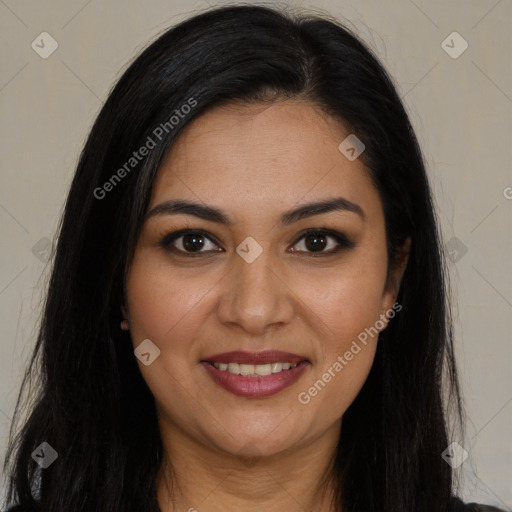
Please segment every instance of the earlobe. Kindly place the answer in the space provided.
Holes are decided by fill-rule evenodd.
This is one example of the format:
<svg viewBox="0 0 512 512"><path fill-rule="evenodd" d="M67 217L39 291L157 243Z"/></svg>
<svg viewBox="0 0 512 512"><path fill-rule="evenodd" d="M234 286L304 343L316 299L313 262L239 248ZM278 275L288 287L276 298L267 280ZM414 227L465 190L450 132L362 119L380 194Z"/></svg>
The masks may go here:
<svg viewBox="0 0 512 512"><path fill-rule="evenodd" d="M128 318L129 318L128 312L125 306L121 306L121 310L123 317L123 319L120 324L120 329L124 331L128 331L129 329L129 322Z"/></svg>
<svg viewBox="0 0 512 512"><path fill-rule="evenodd" d="M409 260L411 244L411 238L409 235L397 253L393 269L391 271L387 281L382 303L382 307L381 316L386 314L394 305L398 296L403 276Z"/></svg>

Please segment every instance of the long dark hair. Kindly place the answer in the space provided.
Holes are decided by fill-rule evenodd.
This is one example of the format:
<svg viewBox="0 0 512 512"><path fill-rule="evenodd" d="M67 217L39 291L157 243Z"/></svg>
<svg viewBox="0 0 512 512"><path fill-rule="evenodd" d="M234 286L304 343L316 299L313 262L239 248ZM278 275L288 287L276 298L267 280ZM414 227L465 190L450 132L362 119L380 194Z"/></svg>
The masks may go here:
<svg viewBox="0 0 512 512"><path fill-rule="evenodd" d="M20 392L15 417L19 416L23 391L34 376L39 391L31 406L28 419L11 439L4 467L10 469L9 499L31 511L38 501L45 512L82 512L157 511L156 474L164 458L153 397L140 374L128 333L119 330L126 275L145 215L155 177L162 160L184 127L200 114L220 103L275 101L284 98L304 98L339 120L367 146L362 158L380 194L384 207L390 269L399 246L411 235L411 253L397 300L403 308L381 334L373 367L359 395L345 413L337 453L333 455L336 490L334 508L346 512L447 512L453 485L451 467L440 457L448 442L447 411L452 411L461 430L463 415L454 357L445 265L432 197L419 145L395 87L376 57L351 31L329 17L309 16L256 6L213 8L166 31L137 57L114 86L93 127L81 155L62 217L51 278L38 339ZM30 455L44 441L58 452L58 460L42 471ZM151 147L143 157L140 147Z"/></svg>

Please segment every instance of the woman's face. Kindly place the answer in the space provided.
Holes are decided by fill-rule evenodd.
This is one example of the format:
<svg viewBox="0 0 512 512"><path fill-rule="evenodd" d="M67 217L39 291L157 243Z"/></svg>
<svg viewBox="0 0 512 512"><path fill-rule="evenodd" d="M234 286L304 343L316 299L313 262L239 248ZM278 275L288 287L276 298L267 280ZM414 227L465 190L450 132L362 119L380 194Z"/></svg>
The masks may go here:
<svg viewBox="0 0 512 512"><path fill-rule="evenodd" d="M337 148L350 132L308 103L290 100L271 105L216 107L189 124L172 149L158 173L145 222L130 269L127 285L128 316L134 348L145 342L138 365L156 401L161 429L223 452L245 455L268 455L303 446L339 429L342 416L359 392L371 368L377 343L374 326L380 331L391 311L398 291L386 282L387 258L384 216L381 201L360 158L350 160ZM188 234L169 235L187 229L193 232ZM327 201L331 207L314 207Z"/></svg>

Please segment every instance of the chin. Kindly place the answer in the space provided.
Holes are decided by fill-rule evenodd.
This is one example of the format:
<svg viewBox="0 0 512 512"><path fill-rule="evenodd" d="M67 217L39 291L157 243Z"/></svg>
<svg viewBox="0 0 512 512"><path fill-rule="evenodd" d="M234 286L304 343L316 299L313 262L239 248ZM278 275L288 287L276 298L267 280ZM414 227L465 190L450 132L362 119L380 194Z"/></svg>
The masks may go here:
<svg viewBox="0 0 512 512"><path fill-rule="evenodd" d="M284 436L288 443L283 443L283 439L279 436L269 435L268 431L260 435L248 434L246 435L242 432L238 432L236 436L217 441L216 445L218 449L230 455L243 458L268 457L279 454L284 451L292 448L291 443L293 442L289 435Z"/></svg>

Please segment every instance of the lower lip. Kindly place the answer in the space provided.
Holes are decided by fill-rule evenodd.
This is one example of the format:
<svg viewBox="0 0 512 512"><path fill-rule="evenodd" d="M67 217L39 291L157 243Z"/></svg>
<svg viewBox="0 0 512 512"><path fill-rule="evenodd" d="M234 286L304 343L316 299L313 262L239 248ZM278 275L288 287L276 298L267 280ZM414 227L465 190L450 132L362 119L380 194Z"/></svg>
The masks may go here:
<svg viewBox="0 0 512 512"><path fill-rule="evenodd" d="M238 396L251 397L267 397L275 394L290 386L298 380L310 363L306 361L302 361L292 368L266 376L250 377L246 377L217 369L212 364L203 361L202 364L206 369L214 381L224 389Z"/></svg>

